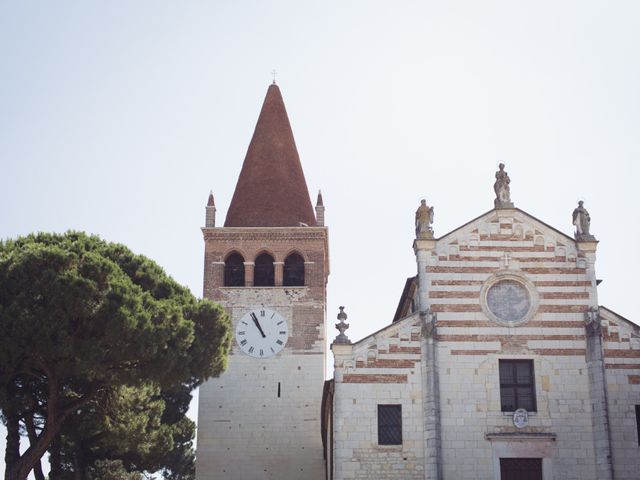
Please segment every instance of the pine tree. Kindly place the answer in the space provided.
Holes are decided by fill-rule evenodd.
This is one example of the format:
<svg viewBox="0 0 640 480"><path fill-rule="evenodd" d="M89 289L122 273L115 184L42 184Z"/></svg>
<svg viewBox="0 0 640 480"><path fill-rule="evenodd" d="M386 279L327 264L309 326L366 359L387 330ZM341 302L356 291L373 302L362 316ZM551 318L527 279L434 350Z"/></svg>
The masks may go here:
<svg viewBox="0 0 640 480"><path fill-rule="evenodd" d="M114 443L127 441L133 432L153 431L156 443L149 441L149 453L180 442L183 449L190 428L183 422L185 395L208 378L224 371L231 338L229 322L222 309L206 300L199 300L172 279L153 261L133 253L123 245L106 242L97 237L75 232L63 234L35 234L0 243L0 409L8 432L5 459L7 480L23 480L33 469L38 477L40 458L52 447L52 477L61 464L64 451L68 454L69 442L90 442L81 435L108 434ZM99 455L85 458L93 463L78 466L89 471L97 460L119 460L111 457L100 459ZM144 400L146 409L128 410L126 403ZM119 415L132 417L119 419L129 427L119 430L116 423L106 424ZM22 433L29 438L29 447L21 455L19 446ZM73 424L77 429L73 440L69 435ZM125 459L121 464L134 466L135 462ZM165 431L172 428L182 436ZM172 423L164 414L173 415ZM118 401L125 406L118 410Z"/></svg>

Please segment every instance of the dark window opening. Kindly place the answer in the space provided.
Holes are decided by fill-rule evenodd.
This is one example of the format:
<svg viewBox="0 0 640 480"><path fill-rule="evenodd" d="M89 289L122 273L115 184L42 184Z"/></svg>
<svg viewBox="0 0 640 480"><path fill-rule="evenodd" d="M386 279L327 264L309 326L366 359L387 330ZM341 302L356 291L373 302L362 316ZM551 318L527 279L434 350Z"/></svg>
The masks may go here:
<svg viewBox="0 0 640 480"><path fill-rule="evenodd" d="M542 480L542 458L500 458L500 476L501 480Z"/></svg>
<svg viewBox="0 0 640 480"><path fill-rule="evenodd" d="M286 258L284 263L283 282L283 286L305 286L305 272L304 259L298 253L293 253Z"/></svg>
<svg viewBox="0 0 640 480"><path fill-rule="evenodd" d="M236 287L245 285L245 279L244 258L239 253L233 253L225 259L224 274L224 286L229 286Z"/></svg>
<svg viewBox="0 0 640 480"><path fill-rule="evenodd" d="M531 360L499 360L500 394L502 411L514 411L520 408L526 409L528 411L536 411L535 387L533 361Z"/></svg>
<svg viewBox="0 0 640 480"><path fill-rule="evenodd" d="M378 445L402 445L402 414L401 405L378 405Z"/></svg>
<svg viewBox="0 0 640 480"><path fill-rule="evenodd" d="M640 445L640 405L635 405L636 421L637 431L638 441L638 445Z"/></svg>
<svg viewBox="0 0 640 480"><path fill-rule="evenodd" d="M277 393L277 397L280 398L281 396L281 384L282 383L278 382Z"/></svg>
<svg viewBox="0 0 640 480"><path fill-rule="evenodd" d="M264 253L256 257L254 271L254 286L275 286L274 264L274 260L272 256L266 253Z"/></svg>

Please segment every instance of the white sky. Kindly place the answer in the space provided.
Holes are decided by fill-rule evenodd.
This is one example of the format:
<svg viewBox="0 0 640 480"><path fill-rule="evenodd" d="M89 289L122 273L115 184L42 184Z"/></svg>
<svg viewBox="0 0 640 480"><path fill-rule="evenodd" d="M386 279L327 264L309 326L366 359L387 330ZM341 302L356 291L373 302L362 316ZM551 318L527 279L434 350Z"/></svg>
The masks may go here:
<svg viewBox="0 0 640 480"><path fill-rule="evenodd" d="M335 338L333 327L339 304L347 306L350 339L358 339L390 323L405 281L416 269L412 251L413 215L422 197L435 207L435 233L439 237L493 207L493 175L500 161L506 162L514 205L571 235L571 212L581 198L592 216L592 231L600 241L596 271L604 281L599 289L600 303L636 322L640 319L635 276L640 260L633 252L640 236L639 218L633 198L640 176L640 4L636 1L455 1L343 2L209 1L141 2L0 2L0 239L39 231L83 230L123 244L153 259L197 295L202 295L204 205L212 188L218 207L218 224L222 224L274 67L287 107L312 198L322 188L330 234L331 272L328 289L329 339Z"/></svg>

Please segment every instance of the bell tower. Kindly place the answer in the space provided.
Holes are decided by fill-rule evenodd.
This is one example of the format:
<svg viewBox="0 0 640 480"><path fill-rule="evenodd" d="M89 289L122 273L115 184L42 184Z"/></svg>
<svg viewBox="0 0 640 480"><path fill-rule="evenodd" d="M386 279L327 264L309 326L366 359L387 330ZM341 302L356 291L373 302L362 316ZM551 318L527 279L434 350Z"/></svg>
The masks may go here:
<svg viewBox="0 0 640 480"><path fill-rule="evenodd" d="M213 479L298 479L319 480L325 478L320 423L322 391L325 377L326 343L326 285L329 272L328 233L323 219L316 220L285 106L278 85L269 86L236 186L223 227L217 227L211 217L212 195L210 199L206 226L202 229L205 243L204 296L224 306L232 318L234 338L227 371L218 378L210 380L200 387L198 420L196 476L198 480Z"/></svg>

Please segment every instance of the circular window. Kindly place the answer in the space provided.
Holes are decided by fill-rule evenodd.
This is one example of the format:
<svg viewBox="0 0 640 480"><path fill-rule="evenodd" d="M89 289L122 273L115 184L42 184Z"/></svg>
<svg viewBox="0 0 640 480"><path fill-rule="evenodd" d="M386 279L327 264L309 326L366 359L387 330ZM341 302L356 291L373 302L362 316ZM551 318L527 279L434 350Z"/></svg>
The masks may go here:
<svg viewBox="0 0 640 480"><path fill-rule="evenodd" d="M492 285L487 292L487 306L494 315L504 321L518 322L524 318L529 310L531 305L530 296L526 288L519 282L512 280L502 280Z"/></svg>
<svg viewBox="0 0 640 480"><path fill-rule="evenodd" d="M481 295L483 310L488 317L501 324L508 326L514 326L525 322L531 318L537 305L537 295L530 281L510 273L496 274L486 282Z"/></svg>

